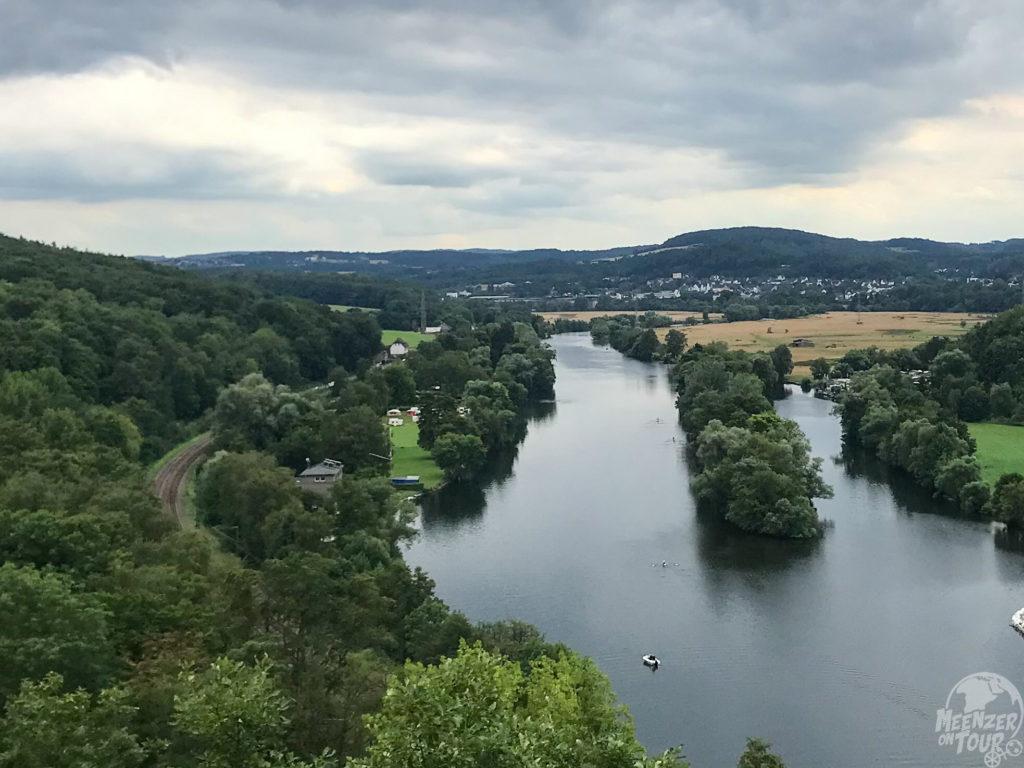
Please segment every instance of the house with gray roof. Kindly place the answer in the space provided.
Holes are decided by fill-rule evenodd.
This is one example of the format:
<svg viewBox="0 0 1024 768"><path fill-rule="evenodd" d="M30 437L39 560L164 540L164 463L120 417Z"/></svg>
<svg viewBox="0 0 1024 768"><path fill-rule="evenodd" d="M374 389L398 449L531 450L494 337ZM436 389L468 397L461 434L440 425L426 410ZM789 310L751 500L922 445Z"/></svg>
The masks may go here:
<svg viewBox="0 0 1024 768"><path fill-rule="evenodd" d="M323 494L329 494L334 484L342 479L343 473L343 463L332 459L324 459L321 463L309 466L298 475L296 481L301 488Z"/></svg>

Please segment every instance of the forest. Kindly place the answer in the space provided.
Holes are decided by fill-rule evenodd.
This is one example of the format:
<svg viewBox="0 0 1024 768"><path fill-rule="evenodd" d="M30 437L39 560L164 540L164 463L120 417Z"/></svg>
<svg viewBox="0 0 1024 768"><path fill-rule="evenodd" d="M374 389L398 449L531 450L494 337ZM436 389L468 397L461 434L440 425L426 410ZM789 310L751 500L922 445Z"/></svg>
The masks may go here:
<svg viewBox="0 0 1024 768"><path fill-rule="evenodd" d="M453 328L404 362L378 369L368 362L379 349L379 329L370 313L336 313L306 301L140 262L6 239L0 242L0 317L6 336L0 372L0 655L0 765L4 768L297 768L514 765L658 767L686 765L678 751L648 757L604 676L593 663L517 620L475 625L436 598L430 576L405 564L400 544L410 536L412 508L391 489L384 464L368 457L387 448L381 409L427 391L437 400L424 414L424 442L470 441L481 450L457 455L449 466L454 480L472 471L480 456L516 437L520 408L531 399L550 397L554 373L536 325L491 309L448 317ZM199 473L195 490L196 525L181 526L161 511L145 472L164 447L203 428L212 430L217 452ZM294 476L309 455L344 459L346 476L325 495L299 489ZM751 740L740 765L782 765L764 742Z"/></svg>
<svg viewBox="0 0 1024 768"><path fill-rule="evenodd" d="M1024 525L1024 477L1015 473L1003 475L992 488L982 480L981 468L975 456L976 445L967 428L967 421L1024 424L1024 307L1016 307L971 330L958 340L938 337L914 349L889 352L875 349L853 351L831 366L819 360L814 367L819 389L827 387L829 378L850 377L849 386L838 395L837 410L842 419L844 436L848 444L870 450L882 460L912 475L918 483L954 503L966 514L989 517L1017 526Z"/></svg>

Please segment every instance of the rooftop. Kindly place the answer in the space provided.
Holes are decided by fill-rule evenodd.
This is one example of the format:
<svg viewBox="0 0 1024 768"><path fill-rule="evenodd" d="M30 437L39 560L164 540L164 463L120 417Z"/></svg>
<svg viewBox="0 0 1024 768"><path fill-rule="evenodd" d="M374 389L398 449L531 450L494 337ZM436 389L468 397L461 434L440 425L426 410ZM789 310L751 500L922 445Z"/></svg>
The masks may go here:
<svg viewBox="0 0 1024 768"><path fill-rule="evenodd" d="M344 465L340 462L332 459L324 459L322 462L308 467L299 474L300 477L311 476L320 476L325 475L336 476L342 473Z"/></svg>

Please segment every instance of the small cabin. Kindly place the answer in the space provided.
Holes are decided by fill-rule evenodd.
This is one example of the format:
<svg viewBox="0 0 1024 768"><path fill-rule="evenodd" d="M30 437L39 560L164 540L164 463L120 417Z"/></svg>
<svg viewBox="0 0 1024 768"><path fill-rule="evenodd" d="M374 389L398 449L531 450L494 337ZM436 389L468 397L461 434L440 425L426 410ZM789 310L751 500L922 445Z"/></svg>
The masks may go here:
<svg viewBox="0 0 1024 768"><path fill-rule="evenodd" d="M811 339L805 338L798 338L793 340L790 344L790 346L795 348L800 347L814 347L815 343Z"/></svg>
<svg viewBox="0 0 1024 768"><path fill-rule="evenodd" d="M321 463L309 466L297 476L296 482L303 489L325 494L329 494L333 485L343 478L343 463L332 459L324 459Z"/></svg>

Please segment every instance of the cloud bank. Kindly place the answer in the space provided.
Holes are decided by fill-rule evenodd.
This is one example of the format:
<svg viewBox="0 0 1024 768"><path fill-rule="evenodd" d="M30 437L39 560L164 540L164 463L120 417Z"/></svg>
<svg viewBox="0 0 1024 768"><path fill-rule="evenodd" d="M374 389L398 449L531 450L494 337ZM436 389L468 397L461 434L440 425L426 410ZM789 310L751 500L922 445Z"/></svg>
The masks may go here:
<svg viewBox="0 0 1024 768"><path fill-rule="evenodd" d="M865 238L902 234L973 240L1019 236L1024 189L1024 14L1007 0L905 0L897 5L854 0L670 0L371 1L287 0L168 0L159 4L101 0L0 0L0 230L120 252L168 253L239 248L533 247L596 247L654 241L688 229L745 224L774 224Z"/></svg>

